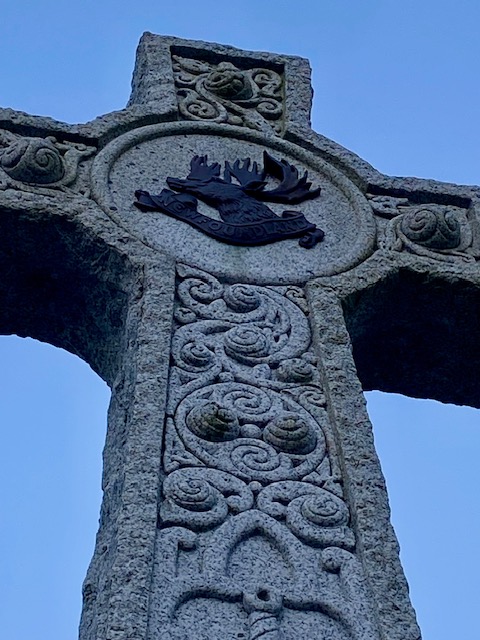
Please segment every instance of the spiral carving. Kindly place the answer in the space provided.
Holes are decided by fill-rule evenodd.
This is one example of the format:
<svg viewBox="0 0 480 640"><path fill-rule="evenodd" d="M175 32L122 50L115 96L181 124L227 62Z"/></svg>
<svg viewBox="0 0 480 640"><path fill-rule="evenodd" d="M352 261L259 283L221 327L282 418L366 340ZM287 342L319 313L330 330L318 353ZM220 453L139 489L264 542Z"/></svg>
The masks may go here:
<svg viewBox="0 0 480 640"><path fill-rule="evenodd" d="M227 473L201 467L176 470L165 479L163 487L164 499L160 506L160 517L163 524L177 524L198 530L205 529L223 522L227 517L229 510L235 514L250 509L253 505L253 496L251 490L240 480Z"/></svg>
<svg viewBox="0 0 480 640"><path fill-rule="evenodd" d="M235 311L243 313L253 310L259 307L261 303L261 298L257 290L251 286L240 284L236 284L228 287L225 292L224 299L228 306Z"/></svg>
<svg viewBox="0 0 480 640"><path fill-rule="evenodd" d="M180 362L186 370L195 371L200 371L205 370L211 367L215 364L215 354L204 342L194 337L193 339L182 346L180 350Z"/></svg>
<svg viewBox="0 0 480 640"><path fill-rule="evenodd" d="M279 366L277 370L277 377L281 380L287 382L308 383L313 379L315 372L314 367L308 362L301 358L293 358L295 359L284 360Z"/></svg>
<svg viewBox="0 0 480 640"><path fill-rule="evenodd" d="M180 264L177 272L185 279L178 286L179 303L175 318L184 326L175 333L175 343L185 343L191 341L194 334L225 363L228 358L228 370L247 372L246 366L265 365L276 369L278 364L292 360L291 366L287 364L280 368L281 376L283 369L291 369L292 382L308 379L309 371L314 371L300 362L299 356L307 351L311 339L307 319L298 305L285 298L282 292L259 286L243 284L224 285L208 273ZM259 371L252 372L252 380ZM303 354L301 360L309 361ZM269 373L265 377L274 377Z"/></svg>
<svg viewBox="0 0 480 640"><path fill-rule="evenodd" d="M341 499L325 491L302 497L299 501L300 511L303 517L307 520L322 527L336 527L348 524L349 515L345 505ZM292 509L296 506L295 501L292 501Z"/></svg>
<svg viewBox="0 0 480 640"><path fill-rule="evenodd" d="M272 342L271 337L264 330L254 325L249 326L239 326L233 328L225 334L224 341L225 351L229 356L242 362L249 363L252 359L256 359L268 356L272 347Z"/></svg>
<svg viewBox="0 0 480 640"><path fill-rule="evenodd" d="M170 472L182 466L199 464L250 481L270 482L297 481L317 471L327 455L324 429L328 426L327 412L317 410L326 403L318 383L319 375L314 365L316 361L310 349L311 335L306 315L286 294L293 291L296 300L304 300L301 289L289 287L265 287L247 284L222 284L214 277L198 269L182 264L176 267L180 278L178 286L179 309L187 322L176 329L173 339L172 352L175 364L172 371L168 407L172 419L167 422L165 466ZM330 472L328 463L323 473L322 478ZM195 315L196 320L191 321L188 311Z"/></svg>
<svg viewBox="0 0 480 640"><path fill-rule="evenodd" d="M347 548L354 545L354 534L348 526L349 514L347 507L343 500L324 489L305 483L293 481L284 481L267 486L260 493L257 500L258 508L276 519L285 520L287 525L295 535L313 546L326 546L333 544Z"/></svg>
<svg viewBox="0 0 480 640"><path fill-rule="evenodd" d="M349 514L346 505L341 499L326 491L319 489L314 493L298 497L291 501L287 508L286 521L289 527L297 536L314 545L325 546L332 544L348 548L353 547L355 543L353 533L348 527Z"/></svg>
<svg viewBox="0 0 480 640"><path fill-rule="evenodd" d="M267 119L272 120L278 119L282 113L282 105L273 99L271 100L266 99L258 103L257 108L258 112Z"/></svg>
<svg viewBox="0 0 480 640"><path fill-rule="evenodd" d="M309 413L291 399L285 400L276 392L237 382L221 382L200 388L187 396L177 407L174 421L176 436L193 455L209 467L225 471L249 480L295 480L303 477L318 467L325 455L325 438L322 429Z"/></svg>
<svg viewBox="0 0 480 640"><path fill-rule="evenodd" d="M424 207L403 215L400 224L400 231L411 241L431 249L441 250L457 248L461 241L461 226L454 213L448 210L438 210L431 208Z"/></svg>
<svg viewBox="0 0 480 640"><path fill-rule="evenodd" d="M237 444L231 450L230 456L235 468L240 472L250 478L253 479L266 472L270 472L276 470L285 465L279 457L275 450L260 440L246 440L239 440Z"/></svg>
<svg viewBox="0 0 480 640"><path fill-rule="evenodd" d="M175 471L166 478L163 485L164 499L160 506L160 520L163 525L177 525L186 526L194 530L204 530L217 525L224 521L228 514L228 505L220 490L214 486L215 476L212 483L210 479L211 471L203 469L184 469ZM249 504L248 500L237 498L241 509ZM220 478L220 485L225 484L224 478Z"/></svg>
<svg viewBox="0 0 480 640"><path fill-rule="evenodd" d="M326 404L326 399L324 394L320 390L315 388L311 388L304 391L300 396L299 400L303 404L311 405L318 408L323 408Z"/></svg>
<svg viewBox="0 0 480 640"><path fill-rule="evenodd" d="M265 392L250 385L240 385L231 390L226 390L223 396L222 401L225 406L230 408L243 420L255 422L266 418L266 414L270 410L272 402L270 398Z"/></svg>
<svg viewBox="0 0 480 640"><path fill-rule="evenodd" d="M12 179L31 184L51 184L59 181L65 176L65 165L62 156L51 140L38 138L23 138L13 143L4 149L0 157L0 166Z"/></svg>
<svg viewBox="0 0 480 640"><path fill-rule="evenodd" d="M198 120L208 120L216 122L223 122L227 120L228 116L225 109L219 104L207 100L199 96L197 92L186 88L180 90L178 94L182 99L179 104L180 112L189 119Z"/></svg>
<svg viewBox="0 0 480 640"><path fill-rule="evenodd" d="M306 454L312 452L316 445L316 437L312 428L306 420L293 413L286 413L270 422L265 428L263 434L264 440L280 451L293 454Z"/></svg>
<svg viewBox="0 0 480 640"><path fill-rule="evenodd" d="M282 131L281 119L284 112L282 87L283 83L282 77L272 70L260 68L240 69L230 62L223 61L216 65L202 62L198 64L193 60L179 56L174 56L174 72L180 113L187 119L210 121L248 127L259 130L274 128L273 131Z"/></svg>
<svg viewBox="0 0 480 640"><path fill-rule="evenodd" d="M195 478L184 477L180 475L173 475L170 482L166 488L165 495L182 508L196 512L209 510L214 506L217 501L217 496L215 490L206 480Z"/></svg>
<svg viewBox="0 0 480 640"><path fill-rule="evenodd" d="M209 274L196 269L192 269L182 265L182 267L179 272L186 275L186 279L178 285L178 295L185 307L192 310L197 313L202 313L202 306L210 303L218 299L223 295L224 289L223 285L215 278Z"/></svg>
<svg viewBox="0 0 480 640"><path fill-rule="evenodd" d="M205 80L205 88L212 93L222 98L233 100L244 100L250 98L253 92L248 77L246 73L237 69L232 63L220 63L217 68L209 73Z"/></svg>
<svg viewBox="0 0 480 640"><path fill-rule="evenodd" d="M251 71L251 76L253 81L261 90L264 96L265 95L278 98L282 85L281 79L279 75L271 70L258 68Z"/></svg>
<svg viewBox="0 0 480 640"><path fill-rule="evenodd" d="M188 428L196 435L201 438L214 442L222 442L235 439L239 434L240 427L238 419L233 411L220 405L215 402L208 402L192 409L187 416L186 421Z"/></svg>

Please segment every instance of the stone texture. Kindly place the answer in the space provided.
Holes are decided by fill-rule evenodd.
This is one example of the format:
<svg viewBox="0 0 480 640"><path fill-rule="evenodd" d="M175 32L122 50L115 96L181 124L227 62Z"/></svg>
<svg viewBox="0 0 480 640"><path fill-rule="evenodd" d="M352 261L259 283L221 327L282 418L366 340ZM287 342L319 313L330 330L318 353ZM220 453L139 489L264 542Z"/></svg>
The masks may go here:
<svg viewBox="0 0 480 640"><path fill-rule="evenodd" d="M420 637L389 518L388 499L361 390L374 388L479 407L478 370L480 363L479 188L384 176L355 155L309 129L311 93L308 63L300 58L240 50L224 46L145 34L139 45L129 106L85 124L70 125L9 110L0 110L0 310L0 330L47 341L82 356L112 388L103 477L104 498L95 552L84 585L84 608L80 632L82 640L149 640L197 638L376 640L416 640ZM320 195L291 206L325 231L324 241L307 250L294 238L255 248L223 244L180 221L159 212L140 212L134 205L136 189L161 192L168 176L185 178L195 153L223 166L247 156L261 164L264 150L307 174ZM203 203L202 213L218 221L218 210ZM276 202L272 208L279 216L286 207ZM259 104L266 95L273 114Z"/></svg>
<svg viewBox="0 0 480 640"><path fill-rule="evenodd" d="M354 552L356 544L345 499L323 388L318 375L308 320L298 303L305 307L301 290L291 287L261 287L253 285L225 285L205 272L180 265L177 292L177 323L172 342L173 365L170 376L167 426L163 466L166 476L160 509L149 638L183 638L194 624L196 638L224 638L226 633L245 638L275 637L294 638L301 632L311 638L376 638L370 595L360 563Z"/></svg>
<svg viewBox="0 0 480 640"><path fill-rule="evenodd" d="M153 248L173 254L179 259L232 280L271 283L303 282L314 276L335 273L345 270L372 253L375 239L374 217L369 203L352 182L336 171L334 167L297 147L276 138L266 139L256 132L216 124L196 123L183 123L171 125L156 125L139 129L120 137L105 147L95 160L93 171L93 194L106 212L134 235ZM132 193L139 188L158 194L166 185L167 176L187 177L192 156L206 154L211 161L222 163L248 157L262 165L262 155L266 148L277 160L284 159L296 166L301 174L306 171L314 186L322 189L319 198L296 205L271 205L279 214L286 209L302 211L308 219L326 232L324 241L307 251L294 239L259 247L242 248L221 243L162 213L140 212L135 208ZM204 205L201 212L214 217L215 210ZM168 152L175 148L174 156Z"/></svg>

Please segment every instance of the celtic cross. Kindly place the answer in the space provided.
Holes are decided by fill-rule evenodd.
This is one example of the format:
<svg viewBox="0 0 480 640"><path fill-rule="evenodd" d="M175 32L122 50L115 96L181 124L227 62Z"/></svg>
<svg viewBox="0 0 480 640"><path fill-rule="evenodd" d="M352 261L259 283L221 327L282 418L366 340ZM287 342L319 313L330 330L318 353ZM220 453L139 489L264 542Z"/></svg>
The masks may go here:
<svg viewBox="0 0 480 640"><path fill-rule="evenodd" d="M95 552L83 587L84 605L80 634L82 640L259 639L416 640L419 635L389 518L388 500L362 391L376 389L478 406L480 279L479 189L410 178L390 178L310 128L311 91L308 61L295 57L242 51L229 47L145 34L140 43L128 107L84 125L71 125L1 109L0 190L1 332L34 337L78 354L112 387L104 462L104 497Z"/></svg>

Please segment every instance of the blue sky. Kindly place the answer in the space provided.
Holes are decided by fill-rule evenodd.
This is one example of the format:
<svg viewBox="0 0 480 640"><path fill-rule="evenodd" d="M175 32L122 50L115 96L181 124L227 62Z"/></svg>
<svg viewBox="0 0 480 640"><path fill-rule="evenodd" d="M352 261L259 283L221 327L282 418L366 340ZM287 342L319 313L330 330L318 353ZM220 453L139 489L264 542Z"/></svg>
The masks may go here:
<svg viewBox="0 0 480 640"><path fill-rule="evenodd" d="M303 55L311 60L315 93L313 128L362 156L379 170L394 175L413 175L466 184L480 183L480 85L478 79L480 5L475 1L307 0L267 2L244 0L240 3L186 0L177 4L138 0L125 7L114 1L86 0L76 3L43 0L19 4L0 0L0 52L3 63L0 78L0 105L71 122L81 122L124 106L128 98L136 44L143 31L221 42L244 48ZM0 419L3 424L0 475L2 511L0 545L4 559L0 564L0 628L10 640L64 640L76 637L81 584L93 547L100 495L100 461L109 391L85 364L67 353L27 340L1 338L0 343ZM479 590L476 578L480 570L476 541L480 535L477 473L480 438L478 411L372 393L369 402L379 453L388 481L395 525L402 547L402 557L425 640L478 640L476 613Z"/></svg>

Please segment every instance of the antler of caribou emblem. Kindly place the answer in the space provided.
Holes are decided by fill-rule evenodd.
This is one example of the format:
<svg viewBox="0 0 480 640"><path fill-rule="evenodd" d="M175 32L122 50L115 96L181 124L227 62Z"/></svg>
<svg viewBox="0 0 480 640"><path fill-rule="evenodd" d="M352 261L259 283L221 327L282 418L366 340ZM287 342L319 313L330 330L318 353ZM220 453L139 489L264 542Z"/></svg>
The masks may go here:
<svg viewBox="0 0 480 640"><path fill-rule="evenodd" d="M301 212L286 210L279 217L264 202L270 202L294 205L319 196L321 188L311 189L307 171L300 177L297 169L285 160L278 161L264 151L262 170L248 158L241 161L237 160L232 164L225 162L224 177L220 177L221 166L217 163L208 164L207 156L194 156L191 162L189 176L185 179L167 177L167 183L171 190L165 188L158 196L142 190L135 191L136 200L135 204L141 211L159 211L186 222L218 240L231 244L251 246L267 244L282 239L299 237L299 244L305 248L312 248L324 238L324 232L308 221ZM198 199L217 210L222 222L206 216L197 210ZM268 175L280 181L279 185L271 190L266 188Z"/></svg>

